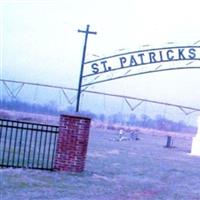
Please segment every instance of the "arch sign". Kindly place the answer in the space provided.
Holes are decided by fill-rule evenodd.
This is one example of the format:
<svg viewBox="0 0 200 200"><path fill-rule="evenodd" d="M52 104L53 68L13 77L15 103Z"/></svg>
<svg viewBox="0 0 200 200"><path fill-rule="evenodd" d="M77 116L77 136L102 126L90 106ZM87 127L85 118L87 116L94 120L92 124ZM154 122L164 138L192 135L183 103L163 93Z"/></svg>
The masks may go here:
<svg viewBox="0 0 200 200"><path fill-rule="evenodd" d="M149 49L142 50L129 52L121 54L118 54L85 62L84 63L84 70L82 76L82 86L87 86L108 81L127 77L149 73L165 71L173 70L186 69L200 69L200 46L176 46L174 47L169 47Z"/></svg>
<svg viewBox="0 0 200 200"><path fill-rule="evenodd" d="M127 77L150 73L157 72L173 70L186 69L200 69L200 46L179 46L158 48L141 50L118 54L85 62L86 49L88 37L88 35L95 35L98 33L90 30L90 25L87 25L86 30L78 30L78 32L85 34L85 38L84 43L80 74L78 87L76 107L76 112L80 111L79 110L79 106L81 94L82 91L87 89L91 85L95 84Z"/></svg>

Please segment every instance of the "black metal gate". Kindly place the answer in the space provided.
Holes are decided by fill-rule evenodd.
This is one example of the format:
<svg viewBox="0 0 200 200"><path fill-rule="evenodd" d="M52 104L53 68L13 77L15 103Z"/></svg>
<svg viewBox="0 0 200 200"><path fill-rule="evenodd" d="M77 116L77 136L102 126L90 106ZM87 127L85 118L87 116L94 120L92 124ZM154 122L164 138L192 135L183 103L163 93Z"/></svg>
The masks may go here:
<svg viewBox="0 0 200 200"><path fill-rule="evenodd" d="M27 122L10 120L0 119L0 167L17 167L37 169L53 170L53 164L57 138L58 132L59 127L57 126L43 124L39 124Z"/></svg>

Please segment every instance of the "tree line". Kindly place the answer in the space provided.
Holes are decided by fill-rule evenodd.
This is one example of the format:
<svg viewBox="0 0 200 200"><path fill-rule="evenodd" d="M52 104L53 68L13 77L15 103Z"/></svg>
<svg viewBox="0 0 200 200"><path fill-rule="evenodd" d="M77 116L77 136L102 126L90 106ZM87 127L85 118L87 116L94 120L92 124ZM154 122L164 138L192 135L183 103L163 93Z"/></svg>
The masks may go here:
<svg viewBox="0 0 200 200"><path fill-rule="evenodd" d="M87 110L79 112L91 118L96 121L99 121L103 123L105 122L107 123L131 126L136 126L146 128L150 128L159 130L179 132L185 133L184 132L192 133L196 132L196 127L187 124L183 121L174 121L170 119L167 119L165 116L159 115L153 118L148 115L144 114L139 116L133 113L129 114L120 113L120 112L112 114L102 114L104 113L97 114ZM75 109L75 108L71 106L66 108L66 110L59 110L54 102L51 101L46 104L36 104L25 102L18 100L10 101L6 99L2 99L0 104L2 109L6 109L10 110L27 112L44 114L57 115L64 113L69 113L73 114Z"/></svg>

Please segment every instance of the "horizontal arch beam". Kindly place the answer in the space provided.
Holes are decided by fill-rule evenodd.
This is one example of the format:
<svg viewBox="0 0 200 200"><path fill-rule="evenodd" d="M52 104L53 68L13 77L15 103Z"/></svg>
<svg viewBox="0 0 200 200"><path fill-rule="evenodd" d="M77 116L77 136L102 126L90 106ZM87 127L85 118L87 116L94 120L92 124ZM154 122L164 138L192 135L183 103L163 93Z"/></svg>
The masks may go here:
<svg viewBox="0 0 200 200"><path fill-rule="evenodd" d="M163 72L167 71L182 70L200 69L200 66L191 66L189 67L176 67L172 68L160 69L148 71L142 72L132 74L122 75L124 76L119 76L112 78L110 78L106 79L92 82L84 84L81 86L83 87L92 85L106 82L115 80L129 77L134 76L142 75L152 73Z"/></svg>
<svg viewBox="0 0 200 200"><path fill-rule="evenodd" d="M168 47L149 49L142 50L138 51L134 51L121 54L118 54L93 60L84 63L84 72L82 76L84 78L85 78L115 71L123 70L127 68L137 68L141 66L158 64L160 63L175 62L200 61L200 46L178 46L174 47Z"/></svg>
<svg viewBox="0 0 200 200"><path fill-rule="evenodd" d="M126 55L130 54L139 53L153 51L165 50L170 49L186 48L200 48L200 46L190 45L186 46L175 46L165 47L157 48L147 49L135 51L130 51L125 53L117 54L101 58L93 60L87 61L83 64L87 64L103 60L112 58Z"/></svg>

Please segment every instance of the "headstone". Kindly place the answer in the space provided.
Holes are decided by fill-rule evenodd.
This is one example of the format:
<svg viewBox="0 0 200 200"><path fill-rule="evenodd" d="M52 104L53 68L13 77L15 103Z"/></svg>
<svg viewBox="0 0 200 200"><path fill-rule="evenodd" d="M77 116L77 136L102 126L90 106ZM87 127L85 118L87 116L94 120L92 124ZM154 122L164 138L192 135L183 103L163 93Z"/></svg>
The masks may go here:
<svg viewBox="0 0 200 200"><path fill-rule="evenodd" d="M166 147L167 148L171 148L173 143L172 137L171 136L167 136L167 140L165 148Z"/></svg>
<svg viewBox="0 0 200 200"><path fill-rule="evenodd" d="M193 136L192 147L191 154L194 155L200 156L200 115L197 120L197 127L198 127L196 136L194 138Z"/></svg>
<svg viewBox="0 0 200 200"><path fill-rule="evenodd" d="M119 132L119 141L122 141L124 137L124 133L123 129L120 129Z"/></svg>

